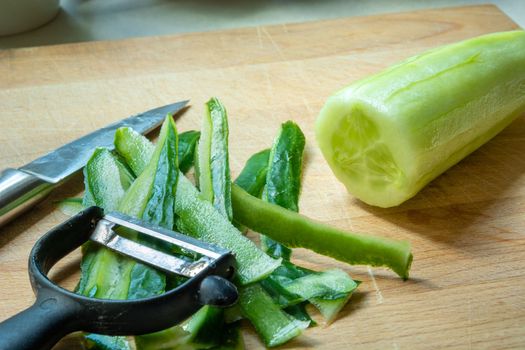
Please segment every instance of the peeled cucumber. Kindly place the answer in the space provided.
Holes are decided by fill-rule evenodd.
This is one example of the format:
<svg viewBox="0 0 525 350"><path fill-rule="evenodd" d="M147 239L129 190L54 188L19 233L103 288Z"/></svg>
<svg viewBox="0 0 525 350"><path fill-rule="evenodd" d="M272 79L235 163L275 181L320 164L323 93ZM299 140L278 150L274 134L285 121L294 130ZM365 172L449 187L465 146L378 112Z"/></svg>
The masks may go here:
<svg viewBox="0 0 525 350"><path fill-rule="evenodd" d="M411 58L380 73L356 82L331 96L322 109L316 123L316 136L320 149L335 175L355 197L371 205L382 207L396 206L412 197L428 183L493 137L525 111L525 32L521 30L486 35L432 50Z"/></svg>

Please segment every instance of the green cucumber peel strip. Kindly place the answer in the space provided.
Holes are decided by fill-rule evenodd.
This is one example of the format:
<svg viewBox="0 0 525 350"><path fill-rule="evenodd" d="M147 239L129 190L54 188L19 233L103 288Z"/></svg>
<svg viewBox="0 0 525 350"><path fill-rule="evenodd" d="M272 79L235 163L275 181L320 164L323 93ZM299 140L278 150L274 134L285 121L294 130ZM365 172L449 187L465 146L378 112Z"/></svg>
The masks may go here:
<svg viewBox="0 0 525 350"><path fill-rule="evenodd" d="M185 330L180 326L175 326L168 329L161 331L136 337L135 340L136 350L194 350L195 348L187 344L190 344L191 334Z"/></svg>
<svg viewBox="0 0 525 350"><path fill-rule="evenodd" d="M114 143L117 150L120 150L119 154L123 155L127 163L136 176L139 176L144 170L152 157L155 148L147 138L136 138L134 134L138 134L136 131L129 127L121 127L116 130L114 138ZM123 142L124 139L128 139L133 138L137 142L130 144L132 143ZM132 156L134 155L141 155L139 156Z"/></svg>
<svg viewBox="0 0 525 350"><path fill-rule="evenodd" d="M109 174L100 164L98 157L107 153L96 152L85 169L86 181L90 185L87 198L93 199L95 204L100 206L109 211L115 209L106 204L114 204L120 196L119 211L129 215L144 219L149 222L172 229L174 224L174 199L179 171L176 167L177 151L177 135L175 125L171 117L167 117L159 137L159 142L152 155L151 160L138 178L129 186L124 195L122 191L109 188L107 184L114 184L118 174L114 173ZM86 250L86 260L80 265L86 269L86 274L82 274L81 281L79 285L79 292L92 297L114 299L123 299L136 298L160 294L165 290L165 276L151 268L134 260L126 258L103 248L96 248L96 257L90 258L90 244ZM115 197L108 198L110 194Z"/></svg>
<svg viewBox="0 0 525 350"><path fill-rule="evenodd" d="M316 137L321 151L335 175L353 195L368 204L383 207L396 206L414 196L431 181L492 138L515 119L525 112L525 30L516 30L485 35L433 49L395 65L375 75L367 77L340 90L328 99L316 121Z"/></svg>
<svg viewBox="0 0 525 350"><path fill-rule="evenodd" d="M232 339L226 339L227 329L236 327L226 325L224 317L224 310L220 308L209 306L204 306L199 312L193 315L185 326L185 328L192 336L191 343L199 348L218 348L223 346L228 341L232 342ZM200 161L205 161L214 162L225 166L225 171L215 173L211 176L212 186L204 187L200 197L210 200L212 205L211 198L217 198L213 192L216 188L223 189L227 187L231 187L230 175L227 158L228 154L227 133L223 133L220 139L222 147L210 147L210 152L207 157L202 157ZM231 220L231 217L228 217L227 212L231 212L231 196L220 203L216 203L215 207L226 219ZM201 145L208 145L213 143L210 139L213 133L205 132L200 140ZM207 164L207 166L203 166L206 171L212 168L212 164ZM183 222L178 223L186 230ZM223 198L230 193L223 193ZM229 204L229 208L224 207ZM224 124L228 121L223 120ZM209 194L205 191L211 191Z"/></svg>
<svg viewBox="0 0 525 350"><path fill-rule="evenodd" d="M205 115L204 115L198 149L199 186L203 197L213 204L216 209L227 217L231 221L232 217L231 202L231 184L229 164L228 145L228 128L227 113L224 107L217 98L211 98L205 105Z"/></svg>
<svg viewBox="0 0 525 350"><path fill-rule="evenodd" d="M187 321L181 327L187 332L186 343L193 349L213 349L217 350L221 349L226 350L226 349L239 350L244 349L244 344L242 336L240 332L240 322L234 322L229 324L225 323L224 314L226 310L220 308L209 306L204 306Z"/></svg>
<svg viewBox="0 0 525 350"><path fill-rule="evenodd" d="M287 121L281 125L280 133L275 140L270 153L265 185L262 195L262 199L266 201L296 212L299 210L298 206L301 183L301 179L303 163L303 155L305 144L305 137L298 125L292 121ZM285 260L289 260L292 252L291 249L279 243L264 235L261 235L261 244L263 251L274 257L281 257Z"/></svg>
<svg viewBox="0 0 525 350"><path fill-rule="evenodd" d="M281 307L289 308L299 304L306 300L314 305L320 312L328 323L332 322L340 311L348 301L360 282L352 280L343 270L336 269L320 272L313 271L296 266L289 262L283 262L283 264L261 283L264 288Z"/></svg>
<svg viewBox="0 0 525 350"><path fill-rule="evenodd" d="M241 172L234 182L236 184L252 195L258 197L261 195L266 179L270 149L266 149L251 156L247 161ZM244 235L247 231L247 228L235 222L233 223Z"/></svg>
<svg viewBox="0 0 525 350"><path fill-rule="evenodd" d="M147 165L130 187L126 193L119 210L128 215L143 219L148 222L172 230L175 225L175 215L174 211L176 195L177 184L180 172L178 168L178 136L175 124L171 116L168 116L163 124L157 145Z"/></svg>
<svg viewBox="0 0 525 350"><path fill-rule="evenodd" d="M133 176L117 156L107 149L97 148L84 168L85 192L82 205L86 207L95 205L112 210L116 210L127 190L134 180ZM127 295L127 287L124 287L125 283L118 283L120 271L126 259L108 249L104 249L89 242L83 246L83 258L81 264L81 277L77 289L77 293L92 297L102 298L125 299Z"/></svg>
<svg viewBox="0 0 525 350"><path fill-rule="evenodd" d="M210 350L245 350L244 342L241 330L241 326L240 322L236 322L224 325L222 340L220 345L210 348Z"/></svg>
<svg viewBox="0 0 525 350"><path fill-rule="evenodd" d="M175 211L186 233L204 241L218 245L230 250L236 254L239 280L242 284L251 283L264 278L280 265L280 260L272 259L256 247L254 243L245 237L207 201L201 198L199 192L191 182L180 173L177 185L177 199L175 203ZM141 134L136 133L120 140L127 144L137 144L137 138L145 138ZM126 159L136 156L142 156L139 154L125 154L127 147L120 149L117 143L117 151Z"/></svg>
<svg viewBox="0 0 525 350"><path fill-rule="evenodd" d="M268 169L274 161L279 165L272 168L274 173L267 181L273 184L273 193L286 192L288 182L294 182L296 191L294 191L284 198L289 200L280 200L280 206L284 207L288 206L297 209L298 203L302 162L302 156L304 148L304 136L297 125L290 121L282 125L280 135L275 139L272 155L272 162L269 161L270 157L268 150L261 151L250 157L235 183L244 189L248 189L250 194L258 197L267 180L265 175L263 181L259 181L261 173L266 174ZM260 282L263 287L281 307L286 307L285 311L292 313L294 317L298 316L300 320L306 321L310 318L305 309L301 306L307 298L303 292L298 294L288 291L284 285L295 279L311 274L315 274L314 278L307 279L308 283L303 283L303 290L311 290L307 284L330 283L330 279L338 276L328 276L298 267L285 260L269 277ZM311 302L317 307L329 323L349 299L352 291L340 290L328 291L323 296L333 299L335 293L342 298L326 301L320 298L311 298ZM267 238L265 244L273 247L269 249L275 255L290 257L291 250L272 240ZM355 284L347 274L343 274L344 282ZM289 253L285 254L281 248L287 249ZM272 177L279 179L272 181ZM282 178L289 181L280 181ZM269 196L273 199L277 196Z"/></svg>
<svg viewBox="0 0 525 350"><path fill-rule="evenodd" d="M282 284L288 292L299 295L306 300L309 300L313 298L321 298L324 300L335 300L347 297L350 294L357 288L358 284L350 278L347 273L339 269L331 269L321 272L311 273L299 278L288 281L284 280Z"/></svg>
<svg viewBox="0 0 525 350"><path fill-rule="evenodd" d="M260 336L267 345L272 342L279 343L283 343L301 334L303 328L306 328L312 321L304 316L300 309L293 309L294 315L300 316L299 320L309 322L306 324L301 323L299 327L297 321L287 315L281 308L267 293L261 286L268 281L268 277L260 282L260 286L256 286L247 290L241 288L240 292L242 295L237 305L241 312L254 326ZM235 183L244 188L251 193L258 196L261 194L266 182L266 178L270 149L266 149L251 156L246 163ZM269 319L280 321L270 325L264 321ZM253 299L257 299L259 303L255 306L251 303ZM254 306L259 310L253 310ZM280 295L277 291L275 294Z"/></svg>
<svg viewBox="0 0 525 350"><path fill-rule="evenodd" d="M253 284L243 287L240 291L239 303L245 317L249 319L259 335L260 335L266 346L271 347L280 345L300 335L304 329L308 327L311 322L305 321L300 321L285 313L280 308L259 284Z"/></svg>
<svg viewBox="0 0 525 350"><path fill-rule="evenodd" d="M294 212L261 200L250 195L238 186L232 185L232 202L235 221L255 231L262 233L279 242L289 247L302 247L347 263L357 265L384 266L390 268L403 279L408 279L412 256L409 242L361 234L345 231L320 223Z"/></svg>
<svg viewBox="0 0 525 350"><path fill-rule="evenodd" d="M270 149L266 149L252 155L247 161L241 172L234 182L237 185L253 196L258 197L260 196L266 182L267 171L268 169L268 164L270 153Z"/></svg>
<svg viewBox="0 0 525 350"><path fill-rule="evenodd" d="M298 212L298 206L301 183L301 179L303 163L303 155L305 144L305 137L298 125L292 121L287 121L281 125L280 132L273 145L269 156L266 180L262 196L262 199L293 211Z"/></svg>
<svg viewBox="0 0 525 350"><path fill-rule="evenodd" d="M137 180L133 182L125 192L110 186L126 174L124 168L118 167L119 171L108 172L108 160L103 158L104 163L99 162L97 157L107 157L107 153L95 152L94 157L85 168L86 182L90 187L86 186L86 205L90 201L108 210L113 210L114 203L120 203L118 209L126 213L163 226L173 226L173 204L166 201L166 197L174 197L178 175L177 162L177 135L174 123L171 118L167 118L160 133L159 142L152 155L151 160ZM78 292L91 297L114 299L133 299L160 294L164 292L166 284L165 275L145 265L112 252L106 249L87 244L84 250L84 256L81 265L82 276L79 285ZM94 335L92 340L96 340L96 345L128 342L125 339Z"/></svg>
<svg viewBox="0 0 525 350"><path fill-rule="evenodd" d="M137 350L195 350L199 349L222 350L244 350L244 345L242 335L240 331L240 322L236 322L229 324L224 324L220 318L215 314L209 314L209 309L204 307L183 324L158 332L137 337L135 341ZM207 343L202 342L207 338ZM221 309L215 309L222 311Z"/></svg>
<svg viewBox="0 0 525 350"><path fill-rule="evenodd" d="M311 318L306 309L306 304L307 306L308 302L303 302L298 304L292 305L283 309L286 313L290 315L294 318L300 321L302 321L308 323L308 327L316 326L317 325L316 321Z"/></svg>
<svg viewBox="0 0 525 350"><path fill-rule="evenodd" d="M95 205L102 207L106 210L113 211L118 208L125 193L134 181L134 177L127 167L124 162L119 159L117 155L105 148L97 148L91 156L83 170L84 174L85 193L83 200L83 206L87 207Z"/></svg>
<svg viewBox="0 0 525 350"><path fill-rule="evenodd" d="M290 292L282 285L282 281L278 278L274 278L273 274L259 283L272 298L281 308L287 308L287 307L299 304L305 301L305 299L299 295Z"/></svg>
<svg viewBox="0 0 525 350"><path fill-rule="evenodd" d="M296 266L286 261L280 268L276 270L273 274L281 276L281 282L280 287L292 295L296 295L295 292L308 299L309 302L316 307L324 318L327 324L331 323L335 318L339 312L349 300L355 290L361 282L351 279L343 270L335 269L321 272L317 272ZM295 286L295 290L288 288L289 285L294 283L301 283ZM311 297L317 293L318 297Z"/></svg>
<svg viewBox="0 0 525 350"><path fill-rule="evenodd" d="M190 339L192 344L199 348L209 348L218 344L222 343L223 332L224 322L224 310L213 306L205 305L187 321L182 327L186 331L192 335Z"/></svg>
<svg viewBox="0 0 525 350"><path fill-rule="evenodd" d="M351 297L353 293L348 293L347 295L341 298L332 300L327 300L320 298L312 298L308 301L317 308L325 320L327 325L333 322L338 314L341 310L347 303Z"/></svg>
<svg viewBox="0 0 525 350"><path fill-rule="evenodd" d="M200 132L198 131L191 130L179 134L178 146L178 150L179 168L182 173L187 173L192 166L194 161L194 155L200 136Z"/></svg>
<svg viewBox="0 0 525 350"><path fill-rule="evenodd" d="M175 207L175 211L183 225L186 233L204 241L218 245L235 253L237 264L237 271L240 284L252 283L262 279L269 275L272 271L280 265L280 259L273 259L260 250L256 246L252 241L245 237L220 213L206 200L199 197L199 192L187 178L181 175L179 179L177 190L178 196Z"/></svg>
<svg viewBox="0 0 525 350"><path fill-rule="evenodd" d="M233 342L234 329L229 329L238 327L238 322L234 325L225 325L223 316L224 310L219 308L208 306L204 306L182 324L170 328L156 333L149 334L144 336L136 337L136 342L137 350L162 350L167 349L172 350L178 350L213 349L218 348L218 344L229 343ZM239 334L236 340L240 340L242 345L242 339Z"/></svg>
<svg viewBox="0 0 525 350"><path fill-rule="evenodd" d="M116 148L123 157L128 165L136 176L139 176L144 170L152 156L156 146L150 142L147 138L129 127L123 127L116 130L114 143ZM179 169L185 174L193 165L195 149L201 133L197 131L191 130L178 134L178 157Z"/></svg>

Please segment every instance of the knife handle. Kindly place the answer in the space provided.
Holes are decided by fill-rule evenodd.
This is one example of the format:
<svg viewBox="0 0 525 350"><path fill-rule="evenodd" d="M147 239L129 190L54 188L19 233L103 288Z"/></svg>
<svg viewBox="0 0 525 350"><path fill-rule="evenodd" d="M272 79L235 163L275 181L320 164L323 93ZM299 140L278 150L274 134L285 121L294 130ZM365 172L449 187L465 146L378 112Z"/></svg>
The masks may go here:
<svg viewBox="0 0 525 350"><path fill-rule="evenodd" d="M8 168L0 173L0 226L2 226L15 217L26 211L50 192L54 185L39 178L33 175L17 169Z"/></svg>

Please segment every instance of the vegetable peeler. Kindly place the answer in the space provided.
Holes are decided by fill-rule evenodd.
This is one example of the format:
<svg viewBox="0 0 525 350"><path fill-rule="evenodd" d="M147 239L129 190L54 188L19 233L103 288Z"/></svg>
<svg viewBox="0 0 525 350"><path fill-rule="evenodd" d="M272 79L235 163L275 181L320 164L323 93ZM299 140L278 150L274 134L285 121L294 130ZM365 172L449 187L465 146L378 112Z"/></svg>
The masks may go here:
<svg viewBox="0 0 525 350"><path fill-rule="evenodd" d="M36 301L31 307L0 323L0 350L41 350L50 349L63 337L69 333L79 331L110 335L137 335L155 332L168 328L186 319L204 305L223 307L231 305L237 300L238 293L234 284L229 281L234 275L235 258L229 251L172 231L151 225L119 213L104 213L103 209L94 206L83 211L49 231L37 241L30 254L29 261L29 274ZM46 275L56 262L89 240L95 242L110 249L161 270L189 278L183 284L161 295L133 300L115 300L91 298L73 293L53 283ZM152 244L146 245L132 240L124 234L131 230L145 241L157 241L162 246L173 246L195 259L189 259L169 254Z"/></svg>

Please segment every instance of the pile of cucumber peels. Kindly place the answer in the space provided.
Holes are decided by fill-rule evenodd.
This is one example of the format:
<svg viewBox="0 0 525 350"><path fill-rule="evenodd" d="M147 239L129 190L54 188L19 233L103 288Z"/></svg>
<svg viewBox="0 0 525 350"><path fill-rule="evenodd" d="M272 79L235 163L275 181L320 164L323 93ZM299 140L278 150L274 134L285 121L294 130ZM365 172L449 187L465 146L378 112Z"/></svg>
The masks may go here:
<svg viewBox="0 0 525 350"><path fill-rule="evenodd" d="M212 98L207 104L201 132L191 131L178 134L172 117L166 117L156 145L129 128L120 128L115 135L115 151L100 148L95 151L84 169L85 193L82 201L71 199L61 202L62 208L69 212L81 207L96 205L108 211L118 211L226 248L235 253L237 264L236 283L240 292L239 302L229 310L205 306L184 323L157 333L130 338L85 334L89 348L154 350L183 349L244 349L239 321L247 318L267 347L278 346L300 335L307 327L315 325L304 306L311 303L329 323L333 321L359 284L338 268L319 272L299 267L290 261L293 247L303 247L348 263L388 267L404 279L408 278L412 255L407 242L342 231L311 220L297 213L299 197L305 139L299 127L291 121L284 123L271 148L252 155L235 182L230 179L228 143L228 123L226 110L219 100ZM90 297L114 299L136 299L160 294L183 283L185 278L165 274L138 262L91 243L83 245L80 281L76 292ZM260 248L243 234L248 228L261 234ZM184 175L194 165L196 185Z"/></svg>

